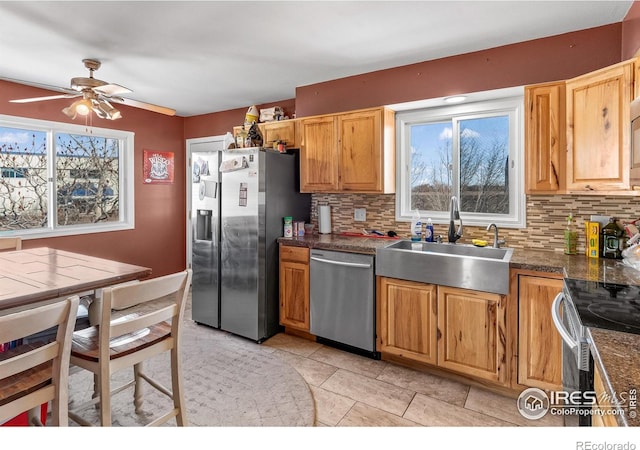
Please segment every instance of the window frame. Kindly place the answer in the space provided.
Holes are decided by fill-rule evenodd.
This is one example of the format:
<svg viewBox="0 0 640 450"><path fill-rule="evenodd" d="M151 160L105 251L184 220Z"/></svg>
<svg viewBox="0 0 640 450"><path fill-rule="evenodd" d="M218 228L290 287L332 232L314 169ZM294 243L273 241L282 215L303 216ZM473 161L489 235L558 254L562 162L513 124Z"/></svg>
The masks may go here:
<svg viewBox="0 0 640 450"><path fill-rule="evenodd" d="M428 101L421 107L409 106L417 103L408 104L403 110L402 105L394 105L396 112L396 208L395 220L403 222L410 222L413 214L410 208L411 188L410 161L411 157L410 126L417 124L449 120L455 127L460 120L499 115L510 115L509 134L509 192L510 214L504 215L460 211L461 219L465 225L484 226L494 222L497 226L511 228L526 228L526 197L524 189L524 89L497 90L493 96L491 91L483 92L478 101L473 101L473 94L469 94L471 100L463 104L448 105L441 98ZM435 224L449 224L449 211L426 211L420 210L420 214L423 219L430 217ZM452 163L456 166L457 178L454 195L459 197L460 181L460 174L457 166L459 162L459 148L453 147Z"/></svg>
<svg viewBox="0 0 640 450"><path fill-rule="evenodd" d="M0 231L0 237L20 235L24 239L44 238L87 234L135 229L134 160L134 132L36 119L4 115L0 115L0 127L15 128L37 131L46 133L47 157L47 202L48 210L46 228L11 230ZM102 222L89 224L57 225L57 194L55 158L56 158L54 137L55 133L71 134L88 136L92 135L119 140L118 168L119 172L119 220L112 222Z"/></svg>

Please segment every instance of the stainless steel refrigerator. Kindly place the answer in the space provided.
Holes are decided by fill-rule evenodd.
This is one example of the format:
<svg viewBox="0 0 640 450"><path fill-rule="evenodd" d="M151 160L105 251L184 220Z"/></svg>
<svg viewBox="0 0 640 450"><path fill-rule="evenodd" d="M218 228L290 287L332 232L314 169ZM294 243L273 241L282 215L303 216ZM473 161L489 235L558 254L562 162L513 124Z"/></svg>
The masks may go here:
<svg viewBox="0 0 640 450"><path fill-rule="evenodd" d="M249 148L221 152L219 195L220 203L220 253L218 262L206 262L211 267L219 267L219 325L202 320L196 312L197 302L209 302L214 293L208 293L199 300L193 297L193 319L251 339L257 342L261 342L279 331L279 283L277 238L283 236L283 217L292 216L296 220L309 222L311 195L299 193L299 162L297 153L282 154L269 149ZM210 227L213 233L215 224Z"/></svg>
<svg viewBox="0 0 640 450"><path fill-rule="evenodd" d="M192 317L194 321L219 328L220 324L219 318L220 280L220 199L221 189L219 169L223 145L221 140L211 139L202 139L188 142L191 163L190 184L191 199L190 204L190 261L193 272L192 279Z"/></svg>

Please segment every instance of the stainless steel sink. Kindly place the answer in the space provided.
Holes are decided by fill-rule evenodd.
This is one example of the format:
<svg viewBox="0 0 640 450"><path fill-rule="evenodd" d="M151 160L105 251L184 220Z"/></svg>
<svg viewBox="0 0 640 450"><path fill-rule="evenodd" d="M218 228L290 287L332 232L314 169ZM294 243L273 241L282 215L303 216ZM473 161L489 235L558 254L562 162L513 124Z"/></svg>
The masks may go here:
<svg viewBox="0 0 640 450"><path fill-rule="evenodd" d="M376 253L376 275L408 280L449 286L502 294L509 294L509 265L513 252L513 248L477 247L472 245L443 243L415 242L402 240L378 249Z"/></svg>

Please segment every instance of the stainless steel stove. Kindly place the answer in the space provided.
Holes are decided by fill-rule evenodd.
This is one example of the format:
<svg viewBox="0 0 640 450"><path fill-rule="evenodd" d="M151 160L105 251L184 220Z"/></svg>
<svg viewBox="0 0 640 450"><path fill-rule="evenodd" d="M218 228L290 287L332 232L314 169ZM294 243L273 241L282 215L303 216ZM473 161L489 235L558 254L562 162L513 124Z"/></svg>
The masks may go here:
<svg viewBox="0 0 640 450"><path fill-rule="evenodd" d="M616 284L566 278L565 285L571 301L575 307L582 325L587 327L600 328L635 334L640 334L640 286Z"/></svg>

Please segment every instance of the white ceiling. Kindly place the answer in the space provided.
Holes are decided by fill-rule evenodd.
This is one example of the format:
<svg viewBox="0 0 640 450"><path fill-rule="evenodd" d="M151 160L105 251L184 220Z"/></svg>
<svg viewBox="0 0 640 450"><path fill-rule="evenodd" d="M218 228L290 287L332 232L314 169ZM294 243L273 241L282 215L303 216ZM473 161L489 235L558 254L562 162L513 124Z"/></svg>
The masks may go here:
<svg viewBox="0 0 640 450"><path fill-rule="evenodd" d="M85 58L99 59L103 64L94 77L132 89L126 97L176 109L179 116L189 116L294 98L296 87L353 75L614 23L622 21L633 2L629 0L586 1L142 1L76 1L62 2L0 1L0 78L67 87L72 77L89 76L81 60Z"/></svg>

